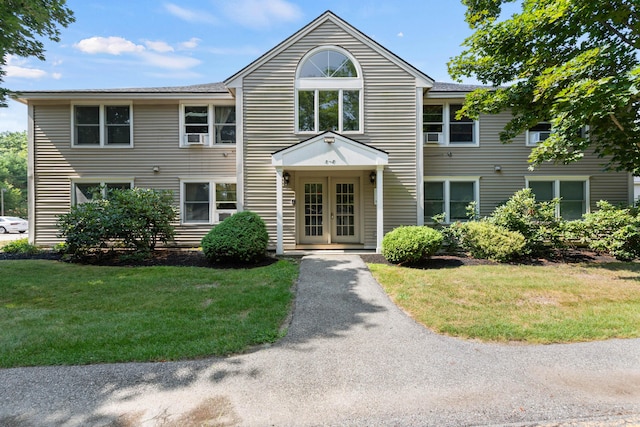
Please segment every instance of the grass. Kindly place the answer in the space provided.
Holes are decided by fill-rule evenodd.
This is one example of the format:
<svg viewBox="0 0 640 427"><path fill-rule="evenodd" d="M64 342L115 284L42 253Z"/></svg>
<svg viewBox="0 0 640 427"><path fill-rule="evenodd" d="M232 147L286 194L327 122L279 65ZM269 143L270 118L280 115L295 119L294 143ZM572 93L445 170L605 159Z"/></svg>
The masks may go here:
<svg viewBox="0 0 640 427"><path fill-rule="evenodd" d="M518 341L528 343L565 343L618 338L640 338L640 263L613 263L609 264L563 264L551 266L523 266L501 265L462 266L454 269L421 270L378 264L369 264L370 270L395 303L426 327L436 332L453 336L495 342Z"/></svg>
<svg viewBox="0 0 640 427"><path fill-rule="evenodd" d="M224 355L243 351L250 346L276 341L282 334L281 327L289 312L292 299L291 289L299 270L295 263L281 260L269 266L243 270L223 270L189 267L100 267L39 260L15 261L0 261L0 367L83 364L134 361L161 361Z"/></svg>

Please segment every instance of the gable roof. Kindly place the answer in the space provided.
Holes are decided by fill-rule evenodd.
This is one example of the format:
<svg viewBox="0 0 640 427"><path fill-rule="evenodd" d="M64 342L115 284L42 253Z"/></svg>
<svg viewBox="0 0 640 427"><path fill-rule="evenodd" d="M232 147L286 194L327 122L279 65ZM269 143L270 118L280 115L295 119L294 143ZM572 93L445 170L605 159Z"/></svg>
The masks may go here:
<svg viewBox="0 0 640 427"><path fill-rule="evenodd" d="M303 169L308 170L324 170L328 167L335 170L354 170L367 169L388 164L388 153L379 149L332 131L327 131L308 139L272 153L272 165L276 167L285 167L291 170Z"/></svg>
<svg viewBox="0 0 640 427"><path fill-rule="evenodd" d="M231 89L242 86L242 78L254 71L271 59L326 22L330 21L355 38L364 44L370 47L387 59L414 76L418 82L418 87L431 87L434 81L433 79L396 55L363 33L340 18L328 9L327 11L298 31L245 67L224 81L224 84Z"/></svg>

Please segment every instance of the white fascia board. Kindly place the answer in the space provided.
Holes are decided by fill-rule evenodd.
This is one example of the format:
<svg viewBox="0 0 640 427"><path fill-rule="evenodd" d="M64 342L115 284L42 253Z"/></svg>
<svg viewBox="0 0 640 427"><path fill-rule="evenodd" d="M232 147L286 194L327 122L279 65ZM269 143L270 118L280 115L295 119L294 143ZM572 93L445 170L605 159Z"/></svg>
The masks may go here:
<svg viewBox="0 0 640 427"><path fill-rule="evenodd" d="M71 101L94 100L196 100L210 100L214 99L227 100L234 100L233 96L229 93L166 93L115 93L93 92L91 93L23 93L14 99L19 102L26 104L33 101L43 101L58 100Z"/></svg>

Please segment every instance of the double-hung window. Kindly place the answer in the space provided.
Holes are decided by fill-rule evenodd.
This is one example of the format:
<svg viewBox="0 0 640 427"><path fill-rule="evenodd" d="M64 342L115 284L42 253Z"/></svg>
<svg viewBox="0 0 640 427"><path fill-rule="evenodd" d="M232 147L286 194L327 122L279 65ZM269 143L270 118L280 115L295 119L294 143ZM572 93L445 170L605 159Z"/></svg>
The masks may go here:
<svg viewBox="0 0 640 427"><path fill-rule="evenodd" d="M208 224L217 223L234 214L237 210L237 199L236 184L231 182L202 180L204 181L191 181L182 183L182 216L182 223L189 224Z"/></svg>
<svg viewBox="0 0 640 427"><path fill-rule="evenodd" d="M181 146L192 146L196 145L207 146L229 144L236 144L236 115L235 106L193 105L185 104L181 106Z"/></svg>
<svg viewBox="0 0 640 427"><path fill-rule="evenodd" d="M423 107L423 135L425 144L433 144L465 146L474 146L478 145L479 134L477 122L467 117L456 118L457 112L462 108L462 104L452 103L447 102L438 104L425 104Z"/></svg>
<svg viewBox="0 0 640 427"><path fill-rule="evenodd" d="M130 104L120 104L116 105L72 105L73 146L78 147L131 147L133 143L132 112L132 108Z"/></svg>
<svg viewBox="0 0 640 427"><path fill-rule="evenodd" d="M346 51L338 48L321 48L311 52L302 61L297 71L296 84L296 131L300 133L317 133L327 131L334 131L344 133L357 133L362 132L362 104L363 82L357 63Z"/></svg>
<svg viewBox="0 0 640 427"><path fill-rule="evenodd" d="M109 191L115 189L124 190L133 188L133 180L119 180L116 179L112 180L73 181L72 185L72 204L76 205L88 202L99 197L105 197Z"/></svg>
<svg viewBox="0 0 640 427"><path fill-rule="evenodd" d="M425 223L433 223L433 217L438 215L445 214L445 223L468 220L467 208L471 202L479 202L479 178L459 177L461 178L429 178L424 180L424 219Z"/></svg>
<svg viewBox="0 0 640 427"><path fill-rule="evenodd" d="M580 219L583 215L589 211L589 177L565 177L559 178L537 177L527 177L527 186L531 189L535 196L537 201L550 201L556 198L560 198L560 202L557 210L556 215L566 220L571 220Z"/></svg>

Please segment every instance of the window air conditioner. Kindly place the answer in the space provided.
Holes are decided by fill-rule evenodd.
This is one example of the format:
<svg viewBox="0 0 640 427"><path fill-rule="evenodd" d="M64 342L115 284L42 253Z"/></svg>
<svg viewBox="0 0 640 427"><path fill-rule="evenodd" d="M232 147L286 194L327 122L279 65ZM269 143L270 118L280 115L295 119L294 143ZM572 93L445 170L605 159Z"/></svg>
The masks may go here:
<svg viewBox="0 0 640 427"><path fill-rule="evenodd" d="M424 142L427 144L439 144L443 142L443 133L441 132L425 132L424 135Z"/></svg>
<svg viewBox="0 0 640 427"><path fill-rule="evenodd" d="M549 131L539 131L535 132L532 132L531 137L531 142L534 143L538 143L543 141L549 138L551 132Z"/></svg>
<svg viewBox="0 0 640 427"><path fill-rule="evenodd" d="M207 143L207 139L208 135L206 134L192 133L188 133L186 134L185 135L185 145L189 146L192 145L203 145Z"/></svg>

